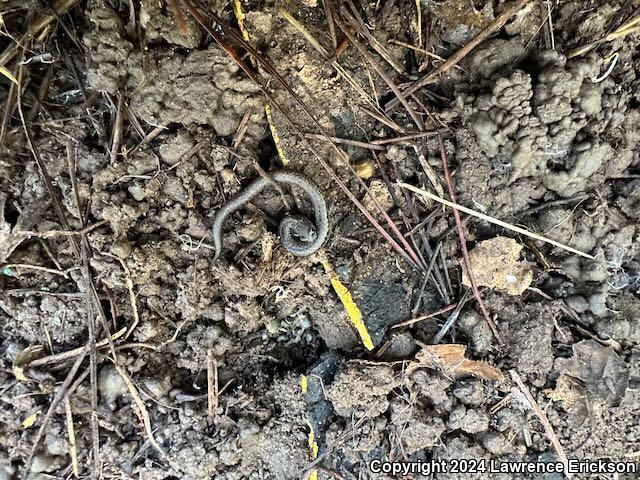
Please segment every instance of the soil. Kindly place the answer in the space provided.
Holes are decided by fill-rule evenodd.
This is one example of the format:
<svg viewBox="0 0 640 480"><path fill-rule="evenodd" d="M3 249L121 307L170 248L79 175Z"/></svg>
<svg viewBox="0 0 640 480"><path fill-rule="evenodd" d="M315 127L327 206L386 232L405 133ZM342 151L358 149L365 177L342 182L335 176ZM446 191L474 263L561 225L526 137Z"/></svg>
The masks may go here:
<svg viewBox="0 0 640 480"><path fill-rule="evenodd" d="M529 2L488 38L443 72L443 63L513 4L500 0L339 2L253 0L237 2L193 1L211 25L214 14L258 50L259 58L218 26L214 28L234 54L222 48L180 1L71 0L50 2L2 0L0 152L0 479L95 477L174 479L397 479L371 470L368 463L468 459L480 461L549 463L569 459L638 462L640 458L640 88L637 31L615 34L621 25L638 16L638 3L624 0ZM278 168L302 173L321 189L329 206L330 234L321 251L296 258L281 248L276 229L287 208L308 213L309 203L294 192L265 191L226 222L222 257L214 263L210 231L216 211L258 176ZM587 257L464 214L461 229L475 280L471 279L451 210L394 185L400 180L449 198L436 130L440 130L457 203L586 253ZM396 98L385 78L401 89L438 69L437 79L408 98L409 106L383 110ZM417 253L400 255L340 187L339 181L393 237L384 215L404 234L397 249ZM557 479L562 474L448 473L406 478ZM338 293L337 282L347 289L365 324L360 331ZM638 478L636 473L602 474L572 478ZM472 280L478 284L488 317L471 291ZM570 53L615 32L586 52ZM430 132L418 137L415 116ZM270 102L256 78L264 78Z"/></svg>

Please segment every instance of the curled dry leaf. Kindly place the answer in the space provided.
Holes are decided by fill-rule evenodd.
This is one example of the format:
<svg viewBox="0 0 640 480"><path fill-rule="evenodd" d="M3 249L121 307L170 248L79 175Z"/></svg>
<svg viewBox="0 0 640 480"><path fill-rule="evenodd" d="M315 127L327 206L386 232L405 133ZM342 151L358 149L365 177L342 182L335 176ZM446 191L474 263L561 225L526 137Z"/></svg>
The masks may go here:
<svg viewBox="0 0 640 480"><path fill-rule="evenodd" d="M45 349L42 345L33 345L26 348L19 353L18 354L15 359L12 366L12 370L16 379L23 382L28 382L29 380L25 373L25 366L29 364L33 360L39 357Z"/></svg>
<svg viewBox="0 0 640 480"><path fill-rule="evenodd" d="M470 360L465 357L466 349L466 345L456 344L445 344L443 345L423 345L422 350L417 354L414 362L410 365L409 370L420 368L431 368L440 370L445 375L454 378L469 376L473 376L483 380L500 381L504 381L504 376L501 371L486 362Z"/></svg>

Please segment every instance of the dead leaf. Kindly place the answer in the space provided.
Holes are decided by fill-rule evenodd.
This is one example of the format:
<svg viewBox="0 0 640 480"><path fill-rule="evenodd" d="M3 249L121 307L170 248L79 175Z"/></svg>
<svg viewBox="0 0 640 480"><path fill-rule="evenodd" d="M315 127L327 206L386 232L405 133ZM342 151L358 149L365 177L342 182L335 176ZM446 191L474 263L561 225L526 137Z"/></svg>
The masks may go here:
<svg viewBox="0 0 640 480"><path fill-rule="evenodd" d="M0 263L5 263L13 251L24 241L29 238L28 234L22 232L31 228L38 220L42 209L42 205L27 207L19 216L13 228L5 219L5 206L8 197L6 193L0 192Z"/></svg>
<svg viewBox="0 0 640 480"><path fill-rule="evenodd" d="M25 429L32 427L35 423L40 412L41 411L37 410L36 411L26 417L22 422L22 427Z"/></svg>
<svg viewBox="0 0 640 480"><path fill-rule="evenodd" d="M528 263L519 259L523 246L511 238L500 236L480 242L474 249L469 252L469 258L477 285L489 287L513 295L521 295L531 283L533 279L533 272ZM463 285L471 286L466 270L463 263Z"/></svg>
<svg viewBox="0 0 640 480"><path fill-rule="evenodd" d="M555 389L547 389L543 391L553 402L561 402L564 409L567 410L571 409L579 400L584 399L585 393L584 389L577 380L563 374L557 378Z"/></svg>
<svg viewBox="0 0 640 480"><path fill-rule="evenodd" d="M580 380L584 383L586 391L589 397L601 400L612 406L617 405L623 397L627 387L629 378L628 365L617 354L612 348L603 346L594 340L585 340L572 345L573 355L570 359L560 358L556 360L555 367L558 372Z"/></svg>
<svg viewBox="0 0 640 480"><path fill-rule="evenodd" d="M488 363L480 361L476 361L465 358L466 346L459 344L445 344L443 345L423 345L422 349L416 356L415 360L408 369L411 370L417 368L431 368L440 370L445 375L455 378L467 376L473 376L484 380L499 381L504 381L504 376L502 372Z"/></svg>

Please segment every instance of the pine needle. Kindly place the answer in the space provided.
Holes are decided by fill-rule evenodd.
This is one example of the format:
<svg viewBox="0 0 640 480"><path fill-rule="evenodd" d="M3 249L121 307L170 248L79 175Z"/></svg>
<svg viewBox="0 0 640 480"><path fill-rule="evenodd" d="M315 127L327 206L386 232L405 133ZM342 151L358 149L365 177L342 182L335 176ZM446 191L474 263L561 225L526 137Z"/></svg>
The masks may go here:
<svg viewBox="0 0 640 480"><path fill-rule="evenodd" d="M1 65L0 66L0 73L16 85L20 86L19 85L18 81L14 75L5 67Z"/></svg>

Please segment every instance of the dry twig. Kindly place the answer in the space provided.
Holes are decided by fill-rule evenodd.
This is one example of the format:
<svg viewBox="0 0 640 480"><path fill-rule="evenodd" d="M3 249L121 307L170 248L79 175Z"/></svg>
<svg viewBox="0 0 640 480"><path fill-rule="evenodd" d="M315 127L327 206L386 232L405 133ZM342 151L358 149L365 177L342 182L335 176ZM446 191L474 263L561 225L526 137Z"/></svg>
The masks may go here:
<svg viewBox="0 0 640 480"><path fill-rule="evenodd" d="M208 405L208 414L210 418L214 416L218 406L219 393L218 384L218 367L216 358L214 357L212 349L207 349L207 379L208 389L207 393Z"/></svg>
<svg viewBox="0 0 640 480"><path fill-rule="evenodd" d="M637 15L629 20L612 32L606 35L602 38L572 51L568 54L567 58L572 58L576 56L584 55L601 44L615 40L640 31L640 15Z"/></svg>
<svg viewBox="0 0 640 480"><path fill-rule="evenodd" d="M537 416L544 428L546 433L550 440L560 460L564 464L565 470L565 474L569 479L572 476L568 473L568 459L565 452L546 415L534 399L531 393L515 370L510 370L509 372L512 378L517 385L519 391L523 394L532 410Z"/></svg>
<svg viewBox="0 0 640 480"><path fill-rule="evenodd" d="M149 441L154 448L161 454L164 459L168 456L165 451L160 445L155 438L151 424L149 413L143 401L140 396L136 387L125 368L115 361L114 365L117 371L122 378L128 388L129 392L137 407L144 426L145 431Z"/></svg>
<svg viewBox="0 0 640 480"><path fill-rule="evenodd" d="M456 304L452 304L447 306L425 315L419 316L415 318L401 322L392 326L391 329L395 329L403 327L412 325L419 322L448 312L456 308Z"/></svg>
<svg viewBox="0 0 640 480"><path fill-rule="evenodd" d="M110 151L110 160L112 164L116 162L119 152L122 140L123 134L123 114L124 96L122 93L118 93L117 98L116 114L114 122L112 139Z"/></svg>
<svg viewBox="0 0 640 480"><path fill-rule="evenodd" d="M129 295L129 299L131 304L133 317L133 322L128 329L124 339L127 339L131 334L138 324L140 318L138 309L136 296L134 290L134 285L132 280L131 273L128 267L122 258L112 254L105 252L105 255L114 258L118 260L124 272L125 278L125 282Z"/></svg>
<svg viewBox="0 0 640 480"><path fill-rule="evenodd" d="M73 421L73 416L70 402L68 396L65 400L65 409L66 423L69 442L69 448L71 457L73 474L77 479L80 475L80 472L78 462L78 457L76 439L74 426Z"/></svg>
<svg viewBox="0 0 640 480"><path fill-rule="evenodd" d="M27 364L26 368L33 368L45 365L63 362L71 359L79 355L85 355L89 350L89 346L84 346L73 349L33 360ZM113 342L123 336L127 328L123 328L111 336ZM96 342L96 348L101 348L107 346L110 342L106 339Z"/></svg>
<svg viewBox="0 0 640 480"><path fill-rule="evenodd" d="M108 220L101 220L80 230L51 230L42 232L34 231L22 231L16 232L20 234L27 235L32 238L45 238L66 237L81 236L85 235L95 229L108 223Z"/></svg>

